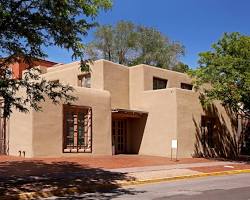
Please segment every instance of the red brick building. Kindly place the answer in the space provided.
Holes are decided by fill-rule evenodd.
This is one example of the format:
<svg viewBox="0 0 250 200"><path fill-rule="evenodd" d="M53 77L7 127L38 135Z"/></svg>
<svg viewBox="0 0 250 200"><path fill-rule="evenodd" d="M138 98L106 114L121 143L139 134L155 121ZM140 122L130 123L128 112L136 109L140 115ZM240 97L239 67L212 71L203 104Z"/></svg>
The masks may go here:
<svg viewBox="0 0 250 200"><path fill-rule="evenodd" d="M18 78L16 79L22 78L22 74L23 70L27 69L28 68L28 64L23 61L23 59L20 59L20 60L12 64L11 65L13 76L13 78ZM40 59L35 59L37 60L33 61L33 65L36 66L51 67L57 64L58 64L58 63L46 60Z"/></svg>

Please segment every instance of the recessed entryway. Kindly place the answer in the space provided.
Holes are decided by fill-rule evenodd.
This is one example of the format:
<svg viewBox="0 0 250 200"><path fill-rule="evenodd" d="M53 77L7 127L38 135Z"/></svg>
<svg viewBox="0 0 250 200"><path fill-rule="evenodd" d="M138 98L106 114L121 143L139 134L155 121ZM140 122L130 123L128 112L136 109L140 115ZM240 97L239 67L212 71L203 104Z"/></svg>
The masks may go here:
<svg viewBox="0 0 250 200"><path fill-rule="evenodd" d="M146 112L130 110L120 109L115 109L113 110L112 111L112 144L113 154L138 154L143 134L146 121L144 120L148 117ZM136 122L137 126L134 126Z"/></svg>

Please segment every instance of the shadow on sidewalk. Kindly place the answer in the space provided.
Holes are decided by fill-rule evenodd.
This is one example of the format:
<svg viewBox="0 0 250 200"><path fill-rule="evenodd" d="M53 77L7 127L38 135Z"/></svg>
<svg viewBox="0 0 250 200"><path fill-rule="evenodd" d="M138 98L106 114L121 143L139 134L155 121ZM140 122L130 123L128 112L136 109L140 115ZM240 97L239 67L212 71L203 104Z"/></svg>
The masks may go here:
<svg viewBox="0 0 250 200"><path fill-rule="evenodd" d="M11 197L16 196L24 192L37 192L36 198L43 196L44 192L49 192L53 195L57 196L61 196L71 191L72 195L76 191L82 194L87 194L84 199L93 199L93 195L88 194L90 192L98 194L97 198L102 200L109 199L126 194L134 195L135 192L127 189L121 188L117 181L125 181L134 180L134 177L129 177L126 173L112 172L107 171L100 168L92 168L72 162L56 162L48 163L40 161L12 161L10 162L4 162L0 163L0 200L2 196L7 199L11 199ZM74 190L69 189L74 187Z"/></svg>

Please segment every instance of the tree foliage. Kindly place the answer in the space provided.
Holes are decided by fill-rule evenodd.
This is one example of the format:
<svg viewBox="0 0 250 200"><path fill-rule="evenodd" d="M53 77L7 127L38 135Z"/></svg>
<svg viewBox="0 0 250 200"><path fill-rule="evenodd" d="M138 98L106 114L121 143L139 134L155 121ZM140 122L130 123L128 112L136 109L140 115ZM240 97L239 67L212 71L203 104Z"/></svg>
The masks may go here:
<svg viewBox="0 0 250 200"><path fill-rule="evenodd" d="M139 64L143 63L154 66L167 69L172 69L178 62L179 56L184 55L184 46L177 42L173 42L167 37L157 30L153 28L143 27L145 26L139 26L138 29L138 37L137 48L139 51L137 58L133 61L133 64Z"/></svg>
<svg viewBox="0 0 250 200"><path fill-rule="evenodd" d="M205 103L209 103L213 100L220 100L223 105L227 106L237 113L243 113L250 118L250 36L240 34L240 33L235 32L233 33L225 33L221 39L216 43L212 45L212 51L203 52L199 54L200 58L199 61L200 67L197 69L191 72L191 74L194 78L196 87L199 87L208 82L211 86L211 88L207 88L203 90L203 94L205 98Z"/></svg>
<svg viewBox="0 0 250 200"><path fill-rule="evenodd" d="M28 64L29 68L33 66L33 61L37 58L46 58L46 54L43 48L53 45L72 51L72 59L80 58L81 62L81 69L86 70L88 66L84 57L84 46L82 41L88 30L96 25L95 18L101 9L109 9L111 6L111 0L87 0L85 1L79 0L0 0L0 89L0 95L4 100L4 116L9 117L13 106L22 111L27 111L27 103L35 109L39 109L38 103L44 99L46 94L55 104L59 99L72 100L73 98L66 93L73 90L71 87L51 82L38 78L37 70L29 70L22 80L16 80L11 78L11 72L8 67L19 59L24 59L25 63ZM26 91L28 97L22 97L17 95L18 91L22 88Z"/></svg>
<svg viewBox="0 0 250 200"><path fill-rule="evenodd" d="M188 73L189 71L190 70L188 65L181 62L179 62L171 69L174 71L175 71L183 73Z"/></svg>
<svg viewBox="0 0 250 200"><path fill-rule="evenodd" d="M105 25L98 27L96 31L94 40L90 43L88 47L87 52L90 57L94 59L103 58L115 62L128 65L146 64L162 68L171 69L175 67L179 62L179 57L184 55L184 46L177 42L174 42L157 30L153 28L149 27L140 26L136 25L131 22L124 21L120 21L114 26L109 25Z"/></svg>
<svg viewBox="0 0 250 200"><path fill-rule="evenodd" d="M131 51L135 50L136 44L136 37L137 33L136 32L135 26L134 24L130 22L120 21L113 27L110 25L103 25L98 27L94 35L95 36L94 41L89 44L87 49L87 53L91 59L98 59L103 58L114 62L118 62L120 64L128 64L132 60L130 59Z"/></svg>

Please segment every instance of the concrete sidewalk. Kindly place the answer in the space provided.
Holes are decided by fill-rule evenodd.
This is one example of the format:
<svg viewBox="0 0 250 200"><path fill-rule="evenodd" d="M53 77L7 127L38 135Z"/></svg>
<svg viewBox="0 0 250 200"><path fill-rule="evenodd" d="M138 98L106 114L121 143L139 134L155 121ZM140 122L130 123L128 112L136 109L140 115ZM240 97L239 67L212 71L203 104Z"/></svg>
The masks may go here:
<svg viewBox="0 0 250 200"><path fill-rule="evenodd" d="M129 176L134 177L135 181L142 182L152 180L161 179L165 179L184 176L189 176L207 174L207 173L216 172L228 171L241 170L250 169L250 165L246 163L238 162L233 162L217 161L215 162L211 162L193 163L185 164L167 165L155 166L137 167L129 168L111 169L108 171L114 172L125 173ZM124 184L127 182L125 181L119 181L119 183Z"/></svg>

